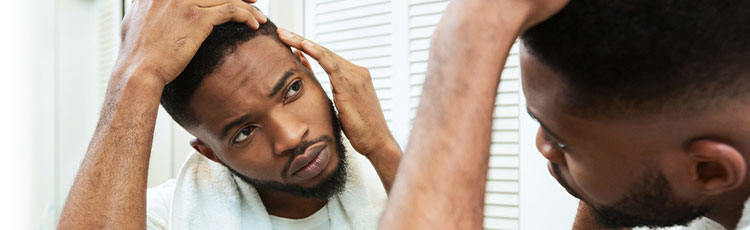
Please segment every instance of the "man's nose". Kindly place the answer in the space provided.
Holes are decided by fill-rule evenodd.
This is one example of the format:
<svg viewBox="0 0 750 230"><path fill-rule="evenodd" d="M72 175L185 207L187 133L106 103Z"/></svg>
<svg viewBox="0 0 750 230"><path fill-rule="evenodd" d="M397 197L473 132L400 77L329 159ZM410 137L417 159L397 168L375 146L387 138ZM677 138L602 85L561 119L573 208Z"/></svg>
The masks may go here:
<svg viewBox="0 0 750 230"><path fill-rule="evenodd" d="M308 127L306 123L301 120L294 114L283 111L283 109L280 109L270 114L270 121L273 148L274 154L283 154L287 151L293 150L297 148L307 134L308 132Z"/></svg>
<svg viewBox="0 0 750 230"><path fill-rule="evenodd" d="M556 163L562 165L566 165L566 161L564 156L564 152L560 149L553 143L547 140L544 136L544 130L540 127L539 127L536 138L536 145L539 152L546 158L551 162Z"/></svg>

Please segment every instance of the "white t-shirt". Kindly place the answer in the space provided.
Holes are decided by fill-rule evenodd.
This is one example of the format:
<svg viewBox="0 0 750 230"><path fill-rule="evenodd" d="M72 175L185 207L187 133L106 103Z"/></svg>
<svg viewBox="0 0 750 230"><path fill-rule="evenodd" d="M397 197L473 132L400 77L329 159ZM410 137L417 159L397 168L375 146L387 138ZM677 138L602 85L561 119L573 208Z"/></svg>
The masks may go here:
<svg viewBox="0 0 750 230"><path fill-rule="evenodd" d="M330 220L327 205L308 217L301 219L292 219L274 216L270 215L271 224L274 230L330 230Z"/></svg>
<svg viewBox="0 0 750 230"><path fill-rule="evenodd" d="M156 187L148 189L147 200L147 229L154 230L166 230L168 226L170 204L174 190L175 184L175 179L172 179ZM274 230L326 230L330 229L330 219L327 205L322 208L310 216L302 219L291 219L270 215L271 224Z"/></svg>

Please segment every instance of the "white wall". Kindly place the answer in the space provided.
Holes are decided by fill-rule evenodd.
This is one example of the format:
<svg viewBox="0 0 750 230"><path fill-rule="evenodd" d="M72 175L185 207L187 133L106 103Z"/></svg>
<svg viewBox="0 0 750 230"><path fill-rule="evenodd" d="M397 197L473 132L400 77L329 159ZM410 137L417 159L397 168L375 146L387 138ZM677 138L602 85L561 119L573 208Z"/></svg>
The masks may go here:
<svg viewBox="0 0 750 230"><path fill-rule="evenodd" d="M97 121L100 105L98 82L96 71L96 64L95 47L91 44L96 44L95 35L95 6L92 1L66 0L57 0L55 4L55 42L53 51L55 56L55 106L55 178L56 190L55 205L56 215L58 217L86 150Z"/></svg>
<svg viewBox="0 0 750 230"><path fill-rule="evenodd" d="M0 84L0 104L4 111L0 118L0 143L4 148L0 155L4 159L0 163L0 176L5 188L11 188L0 193L0 203L7 204L11 207L22 207L17 209L4 208L0 209L0 221L6 226L12 228L29 228L33 226L31 217L36 208L27 205L34 203L32 194L35 186L31 181L17 175L29 175L33 173L33 162L35 151L31 149L34 130L30 129L34 123L32 119L34 110L32 94L34 79L30 78L32 74L32 59L28 52L32 46L30 42L33 33L25 25L11 23L20 20L30 20L31 4L19 1L4 6L0 11L0 25L7 31L14 31L13 36L8 37L4 36L0 42L0 48L4 51L0 61L3 71L3 84Z"/></svg>
<svg viewBox="0 0 750 230"><path fill-rule="evenodd" d="M55 186L55 159L54 155L55 141L54 100L55 84L54 73L55 59L52 51L55 46L55 3L51 0L6 2L0 10L0 24L4 32L0 40L0 68L3 72L0 88L0 126L0 146L2 146L0 168L0 180L4 185L0 195L0 229L52 229L54 224Z"/></svg>
<svg viewBox="0 0 750 230"><path fill-rule="evenodd" d="M32 28L32 63L34 67L32 71L33 86L32 96L34 100L32 104L35 108L33 114L33 155L32 178L40 178L34 180L33 199L31 220L40 229L51 229L55 224L55 199L57 190L55 181L55 164L56 160L55 153L55 87L55 58L54 53L50 51L55 49L55 10L56 4L51 0L31 1L35 13L31 22L34 26Z"/></svg>

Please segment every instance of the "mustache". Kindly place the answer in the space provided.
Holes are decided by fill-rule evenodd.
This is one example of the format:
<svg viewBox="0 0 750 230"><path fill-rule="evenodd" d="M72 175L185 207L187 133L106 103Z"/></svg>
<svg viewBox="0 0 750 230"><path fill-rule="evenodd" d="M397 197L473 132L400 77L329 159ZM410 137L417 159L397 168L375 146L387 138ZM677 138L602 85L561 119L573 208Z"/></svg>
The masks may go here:
<svg viewBox="0 0 750 230"><path fill-rule="evenodd" d="M320 142L324 142L333 143L333 138L327 135L323 135L315 139L303 141L295 148L284 152L283 155L289 155L289 158L281 172L282 179L283 178L290 174L288 172L293 160L298 156L304 153L306 149L312 145L316 144Z"/></svg>

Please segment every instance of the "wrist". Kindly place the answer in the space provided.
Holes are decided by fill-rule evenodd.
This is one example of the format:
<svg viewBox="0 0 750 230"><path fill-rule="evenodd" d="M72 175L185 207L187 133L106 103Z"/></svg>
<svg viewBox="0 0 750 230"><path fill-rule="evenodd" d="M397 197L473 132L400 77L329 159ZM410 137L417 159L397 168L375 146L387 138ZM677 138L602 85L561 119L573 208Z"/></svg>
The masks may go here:
<svg viewBox="0 0 750 230"><path fill-rule="evenodd" d="M149 94L156 97L160 97L167 82L154 71L139 65L128 65L117 69L112 73L108 87L108 94L113 93L119 94L119 92L123 92L129 88L137 91L142 96L148 96Z"/></svg>
<svg viewBox="0 0 750 230"><path fill-rule="evenodd" d="M460 25L461 34L465 34L484 35L495 40L502 38L507 37L513 40L523 32L526 28L530 17L532 17L532 7L528 1L485 1L460 1L455 7L454 12L450 12L452 7L448 8L446 13L453 13L449 15L447 20L445 15L442 20L455 21L456 25ZM483 19L478 21L478 18Z"/></svg>
<svg viewBox="0 0 750 230"><path fill-rule="evenodd" d="M164 88L168 82L164 78L162 73L156 68L154 68L141 62L130 60L124 60L123 62L118 62L113 72L111 77L113 81L141 84L145 86L149 86L157 88Z"/></svg>
<svg viewBox="0 0 750 230"><path fill-rule="evenodd" d="M401 150L397 142L392 138L387 138L386 141L381 142L376 148L374 148L370 151L364 153L363 155L371 161L375 159L379 159L383 157L387 157L395 155L401 155Z"/></svg>

